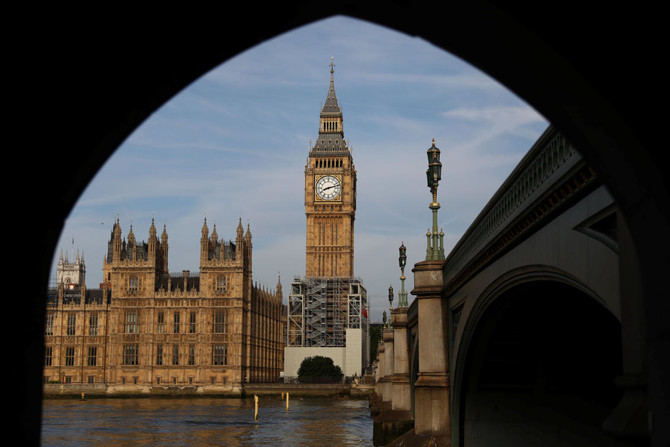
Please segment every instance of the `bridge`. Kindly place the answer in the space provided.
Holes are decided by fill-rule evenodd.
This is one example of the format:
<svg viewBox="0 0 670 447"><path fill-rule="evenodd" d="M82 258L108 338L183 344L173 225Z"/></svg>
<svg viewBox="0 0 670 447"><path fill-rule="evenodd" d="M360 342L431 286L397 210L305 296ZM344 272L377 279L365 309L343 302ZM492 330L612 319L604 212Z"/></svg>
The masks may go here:
<svg viewBox="0 0 670 447"><path fill-rule="evenodd" d="M416 297L408 307L392 309L390 326L385 330L377 361L377 390L380 422L408 421L415 428L404 437L442 440L445 445L607 445L644 440L647 427L646 400L643 377L641 301L636 291L640 289L639 279L629 266L633 256L629 233L619 216L616 204L599 177L562 133L550 126L528 152L445 259L419 262L414 267Z"/></svg>

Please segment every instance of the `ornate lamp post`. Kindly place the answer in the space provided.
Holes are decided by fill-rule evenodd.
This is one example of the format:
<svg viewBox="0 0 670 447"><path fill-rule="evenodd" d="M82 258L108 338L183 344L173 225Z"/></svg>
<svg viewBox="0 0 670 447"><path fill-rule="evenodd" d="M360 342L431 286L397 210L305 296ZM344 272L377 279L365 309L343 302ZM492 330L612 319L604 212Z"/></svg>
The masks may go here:
<svg viewBox="0 0 670 447"><path fill-rule="evenodd" d="M440 151L436 146L433 138L432 145L427 151L428 163L428 168L426 172L427 180L427 185L431 191L433 200L429 207L432 211L432 216L433 220L432 231L429 229L427 233L427 243L426 260L440 260L444 259L443 238L444 234L441 229L439 235L437 231L437 215L440 205L437 201L437 191L439 183L441 179L441 173L442 165L440 161Z"/></svg>
<svg viewBox="0 0 670 447"><path fill-rule="evenodd" d="M392 287L390 284L389 289L389 295L388 293L389 301L390 315L388 321L389 325L389 327L392 322L393 317L392 313L393 307L392 305L394 296L394 292Z"/></svg>
<svg viewBox="0 0 670 447"><path fill-rule="evenodd" d="M405 289L405 280L406 278L404 272L407 257L406 254L406 248L403 242L399 248L399 266L401 270L401 278L400 276L401 284L401 290L399 294L399 307L408 307L407 297L407 293Z"/></svg>

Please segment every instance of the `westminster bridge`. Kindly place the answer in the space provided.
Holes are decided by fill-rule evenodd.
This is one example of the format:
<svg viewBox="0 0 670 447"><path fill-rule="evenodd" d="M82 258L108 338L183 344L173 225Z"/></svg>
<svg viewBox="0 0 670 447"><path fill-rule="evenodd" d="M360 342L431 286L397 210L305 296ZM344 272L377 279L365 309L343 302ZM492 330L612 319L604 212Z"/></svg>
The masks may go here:
<svg viewBox="0 0 670 447"><path fill-rule="evenodd" d="M444 260L428 260L414 265L415 298L409 306L393 308L377 358L378 421L407 422L415 428L404 437L442 439L446 445L603 445L644 440L647 428L646 399L642 375L645 360L641 357L642 327L638 278L629 265L633 258L628 231L618 215L616 204L595 172L565 137L550 126L536 142Z"/></svg>
<svg viewBox="0 0 670 447"><path fill-rule="evenodd" d="M560 382L547 373L521 366L557 365L576 390L581 385L570 368L583 370L582 383L598 383L597 377L612 376L606 371L577 368L582 363L591 364L589 356L563 358L561 339L546 344L551 326L560 322L565 343L585 330L579 320L594 317L602 326L605 339L613 315L621 335L621 400L608 406L607 426L598 432L619 433L619 439L647 438L649 445L666 446L670 444L670 381L670 301L666 290L670 265L670 205L665 158L666 123L658 88L663 85L664 17L643 5L629 5L625 8L586 8L580 3L525 5L492 1L443 3L390 1L330 2L300 1L239 3L230 12L239 26L230 26L223 15L181 5L171 20L161 20L155 11L145 18L140 10L108 9L83 21L70 11L13 15L31 19L24 27L32 45L9 45L6 75L10 89L8 139L29 150L11 150L8 166L18 167L32 186L17 188L13 177L8 211L13 215L12 240L21 241L12 253L13 265L22 267L13 284L21 286L21 299L11 298L7 315L22 322L11 330L12 338L20 340L15 354L10 349L12 388L20 398L9 419L26 446L38 443L41 422L44 302L52 259L64 222L83 190L114 151L145 119L199 76L255 45L296 28L336 14L344 14L416 36L467 61L500 82L541 113L577 148L603 185L587 195L602 200L606 189L616 206L618 260L593 233L605 233L582 219L583 228L535 253L538 262L556 248L555 262L512 269L512 255L531 256L513 233L503 247L490 246L490 254L473 246L483 264L452 268L459 260L450 255L444 265L418 264L414 275L435 279L436 283L416 291L416 301L408 311L408 328L423 342L435 340L449 356L435 359L451 369L417 375L415 385L435 384L436 394L449 392L448 398L432 400L437 408L448 410L452 437L458 444L473 434L473 427L484 426L509 434L527 418L512 419L513 399L529 398L530 383L548 397ZM569 266L566 245L578 235L609 262L626 268L608 289L590 286L600 281L570 273L586 266L584 258ZM514 345L529 351L529 339L515 338L513 329L545 341L534 357L494 356L495 350ZM442 324L426 336L414 322L421 319L423 302L444 308ZM522 238L549 238L554 222L573 213L561 211L560 217ZM498 404L493 398L507 389L516 390L507 401ZM415 386L413 413L420 411L416 397L432 388ZM485 371L527 371L493 379ZM540 361L538 355L556 348L556 356ZM42 180L50 184L49 193L38 193ZM509 261L508 276L494 275ZM419 348L419 364L430 354ZM537 409L537 405L526 401L521 409ZM435 418L437 433L445 419ZM466 259L464 245L456 250ZM554 307L536 309L540 302ZM541 410L528 416L537 419Z"/></svg>

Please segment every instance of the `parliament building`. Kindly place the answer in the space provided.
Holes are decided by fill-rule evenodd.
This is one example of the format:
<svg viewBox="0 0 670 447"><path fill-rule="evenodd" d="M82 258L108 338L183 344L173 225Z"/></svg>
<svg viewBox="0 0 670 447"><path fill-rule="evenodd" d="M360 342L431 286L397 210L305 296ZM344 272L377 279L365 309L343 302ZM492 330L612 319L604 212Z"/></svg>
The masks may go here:
<svg viewBox="0 0 670 447"><path fill-rule="evenodd" d="M252 245L249 227L245 231L240 220L234 241L219 239L215 225L210 235L206 220L202 226L200 245L200 269L198 275L185 271L175 275L168 272L168 238L165 226L160 237L152 220L147 242L138 242L131 226L125 239L117 218L110 236L107 254L103 262L103 282L98 289L86 289L84 256L71 261L61 255L57 268L57 288L49 289L45 327L45 347L44 384L53 391L68 384L80 384L110 392L156 392L188 388L203 392L241 393L245 383L278 382L283 366L283 336L286 322L282 304L282 288L279 280L275 290L268 290L252 283Z"/></svg>

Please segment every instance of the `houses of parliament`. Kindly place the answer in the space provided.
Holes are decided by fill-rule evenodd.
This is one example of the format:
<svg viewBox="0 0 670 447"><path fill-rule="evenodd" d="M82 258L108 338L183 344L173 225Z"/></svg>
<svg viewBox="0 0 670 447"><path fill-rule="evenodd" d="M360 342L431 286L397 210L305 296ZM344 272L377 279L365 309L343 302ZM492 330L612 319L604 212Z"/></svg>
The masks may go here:
<svg viewBox="0 0 670 447"><path fill-rule="evenodd" d="M344 138L342 113L334 88L334 65L331 58L329 90L321 112L318 138L310 150L305 172L306 250L306 275L291 282L287 306L283 305L281 282L273 292L254 285L252 278L252 245L249 227L245 231L240 220L234 241L219 239L215 226L210 236L206 218L201 231L199 273L192 276L187 270L176 276L168 271L168 239L165 226L160 237L152 220L147 242L139 242L131 226L125 239L118 218L111 232L103 265L103 281L98 289L90 290L86 288L84 260L78 256L73 262L61 256L57 268L57 288L51 289L48 297L45 331L46 353L44 371L45 387L74 383L105 387L107 391L146 390L181 387L196 387L202 391L242 392L245 383L277 381L283 371L289 380L296 378L300 364L305 358L317 355L330 357L349 376L361 376L367 364L369 348L367 291L359 278L354 277L354 226L356 206L356 173L350 148Z"/></svg>
<svg viewBox="0 0 670 447"><path fill-rule="evenodd" d="M251 232L239 222L234 240L219 239L215 225L211 233L205 220L201 230L199 275L184 271L176 276L168 272L168 238L165 226L160 237L152 220L146 243L138 241L131 226L125 239L118 218L113 226L103 267L103 282L98 289L87 289L85 282L85 265L83 256L72 260L60 257L57 268L57 288L49 290L45 328L45 354L44 377L45 387L70 383L101 388L106 392L142 390L154 392L161 389L193 387L202 391L240 393L245 383L278 381L283 365L282 287L279 281L274 291L258 287L252 281L252 251Z"/></svg>

